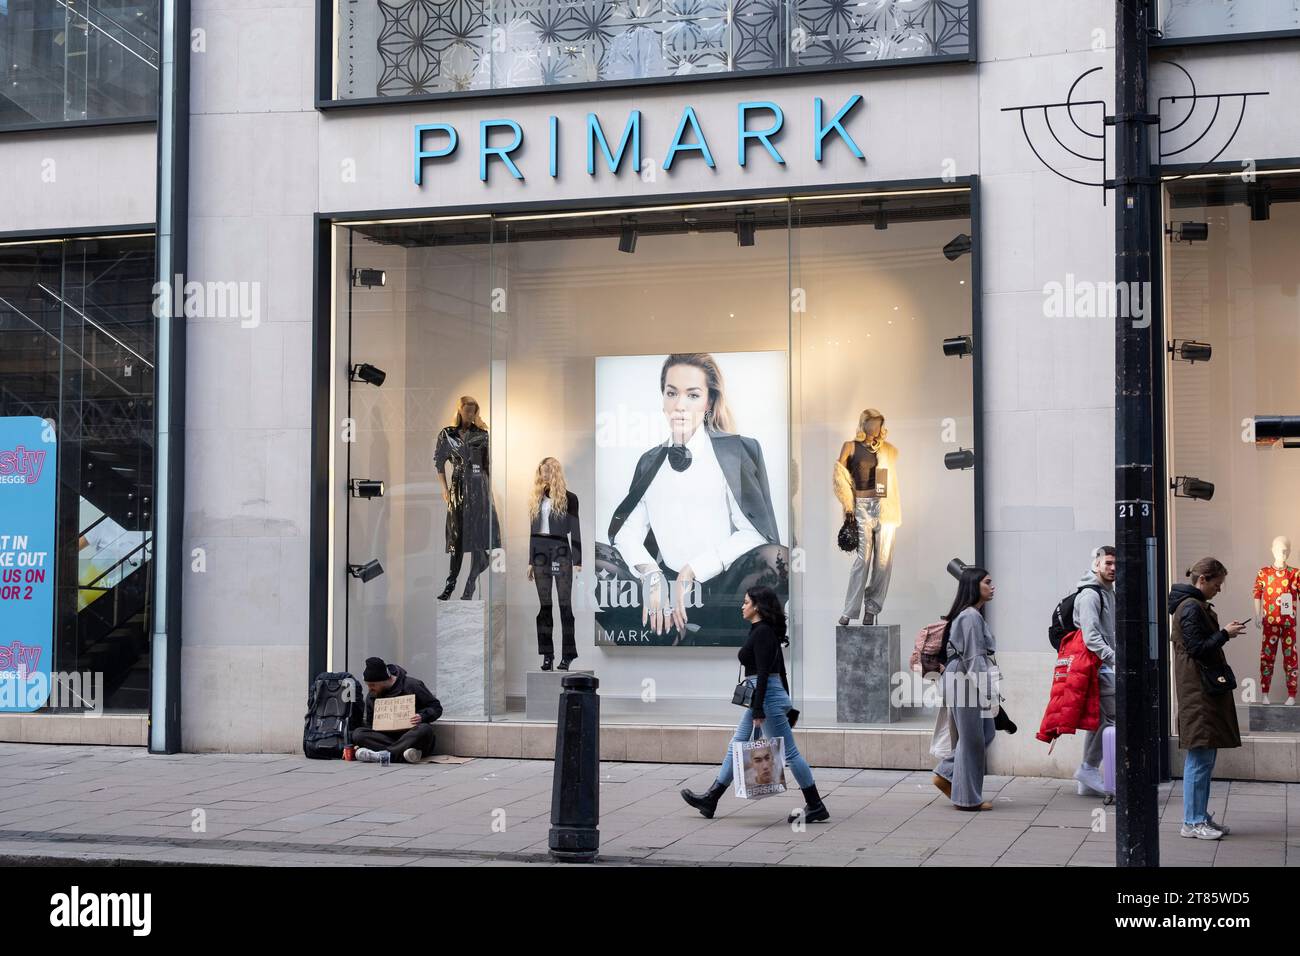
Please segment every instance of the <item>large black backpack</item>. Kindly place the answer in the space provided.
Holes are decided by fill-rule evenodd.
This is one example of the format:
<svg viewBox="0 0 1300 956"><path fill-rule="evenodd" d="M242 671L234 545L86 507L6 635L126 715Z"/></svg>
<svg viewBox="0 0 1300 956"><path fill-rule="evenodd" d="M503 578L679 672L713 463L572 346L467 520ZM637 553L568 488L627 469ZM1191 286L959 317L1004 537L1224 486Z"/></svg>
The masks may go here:
<svg viewBox="0 0 1300 956"><path fill-rule="evenodd" d="M345 747L350 743L351 731L360 725L364 718L365 688L348 672L322 672L315 679L310 690L303 737L303 749L306 757L314 759L341 759Z"/></svg>
<svg viewBox="0 0 1300 956"><path fill-rule="evenodd" d="M1049 642L1054 650L1059 650L1061 643L1066 635L1078 629L1074 623L1074 606L1077 596L1082 590L1089 589L1101 592L1101 587L1097 585L1084 585L1062 599L1054 609L1048 631Z"/></svg>

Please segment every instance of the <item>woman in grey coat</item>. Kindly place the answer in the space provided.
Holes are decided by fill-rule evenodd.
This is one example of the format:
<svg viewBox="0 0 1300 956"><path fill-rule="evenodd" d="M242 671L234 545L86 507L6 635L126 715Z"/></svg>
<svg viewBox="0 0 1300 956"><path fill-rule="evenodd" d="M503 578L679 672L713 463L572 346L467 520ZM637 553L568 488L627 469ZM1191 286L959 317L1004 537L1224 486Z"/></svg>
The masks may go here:
<svg viewBox="0 0 1300 956"><path fill-rule="evenodd" d="M934 784L950 798L957 809L969 811L992 810L992 804L983 800L982 789L986 763L986 750L995 737L996 691L992 679L996 666L993 656L996 650L994 637L984 617L983 608L993 597L995 589L987 570L968 566L961 574L955 600L948 615L945 642L948 657L943 677L944 703L949 709L954 751L935 769Z"/></svg>

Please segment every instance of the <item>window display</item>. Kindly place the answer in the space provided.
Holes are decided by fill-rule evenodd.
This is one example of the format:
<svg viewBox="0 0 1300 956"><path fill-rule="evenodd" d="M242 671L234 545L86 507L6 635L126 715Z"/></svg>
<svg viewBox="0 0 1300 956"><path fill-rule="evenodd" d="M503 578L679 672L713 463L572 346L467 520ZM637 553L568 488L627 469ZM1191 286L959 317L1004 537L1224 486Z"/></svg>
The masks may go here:
<svg viewBox="0 0 1300 956"><path fill-rule="evenodd" d="M343 368L368 363L387 373L382 388L350 380L339 392L335 415L355 423L355 440L344 450L346 475L386 482L382 499L339 498L347 563L380 562L379 576L341 579L333 647L349 668L372 656L402 660L429 680L451 718L553 719L560 669L591 671L600 679L602 722L731 724L736 651L750 630L740 611L748 588L771 587L789 616L789 688L807 726L836 725L839 697L879 699L890 719L933 726L903 667L869 684L837 652L835 622L848 603L885 626L873 640L896 644L881 660L906 658L901 643L943 613L951 596L950 559L976 559L974 473L944 468L944 455L975 443L973 365L945 355L944 339L974 334L970 258L942 254L954 234L971 234L969 189L952 187L824 197L778 197L582 212L504 213L336 226L340 289L334 327ZM855 514L863 538L851 563L835 544L847 513ZM386 282L364 286L348 280L359 269L383 270ZM905 480L909 501L923 502L904 525L899 493ZM471 564L461 600L453 600L466 556Z"/></svg>
<svg viewBox="0 0 1300 956"><path fill-rule="evenodd" d="M1263 170L1249 183L1236 174L1170 181L1166 186L1167 220L1208 224L1205 241L1169 243L1166 247L1166 304L1170 358L1166 372L1168 413L1167 471L1176 487L1170 498L1170 582L1184 581L1187 569L1203 558L1216 558L1229 573L1214 603L1221 620L1247 622L1244 635L1225 644L1226 661L1238 679L1232 696L1243 733L1300 733L1300 709L1294 706L1297 682L1296 617L1300 575L1289 563L1292 542L1300 532L1295 522L1294 490L1300 478L1300 455L1286 445L1256 445L1254 430L1256 416L1295 415L1300 409L1300 388L1293 371L1300 352L1300 315L1295 264L1300 251L1300 174Z"/></svg>
<svg viewBox="0 0 1300 956"><path fill-rule="evenodd" d="M141 713L150 701L150 630L153 618L150 582L153 552L155 345L155 239L151 234L6 243L0 246L0 419L44 419L54 424L57 456L49 455L39 476L57 478L55 544L50 580L55 580L52 658L39 662L44 670L75 676L95 693L54 693L46 710L82 714L99 708L116 713Z"/></svg>

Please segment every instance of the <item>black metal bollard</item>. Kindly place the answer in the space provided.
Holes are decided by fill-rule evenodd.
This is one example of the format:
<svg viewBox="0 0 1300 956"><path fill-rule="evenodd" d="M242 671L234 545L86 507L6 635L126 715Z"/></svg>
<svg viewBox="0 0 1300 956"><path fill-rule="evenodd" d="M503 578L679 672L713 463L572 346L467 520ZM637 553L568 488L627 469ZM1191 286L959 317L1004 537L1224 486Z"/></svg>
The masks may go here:
<svg viewBox="0 0 1300 956"><path fill-rule="evenodd" d="M588 674L574 674L563 678L558 713L549 849L552 859L565 862L591 862L596 858L599 846L599 712L598 679Z"/></svg>

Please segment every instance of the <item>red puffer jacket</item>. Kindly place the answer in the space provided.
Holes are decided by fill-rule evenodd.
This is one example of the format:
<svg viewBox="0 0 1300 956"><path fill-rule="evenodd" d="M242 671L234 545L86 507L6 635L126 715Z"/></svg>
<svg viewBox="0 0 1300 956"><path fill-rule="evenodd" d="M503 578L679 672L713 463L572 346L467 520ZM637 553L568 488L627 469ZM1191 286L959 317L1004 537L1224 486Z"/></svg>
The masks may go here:
<svg viewBox="0 0 1300 956"><path fill-rule="evenodd" d="M1066 635L1062 641L1054 671L1049 702L1036 738L1045 742L1054 742L1061 734L1074 734L1077 730L1096 731L1100 724L1100 699L1099 680L1100 658L1085 646L1082 630L1076 630Z"/></svg>

